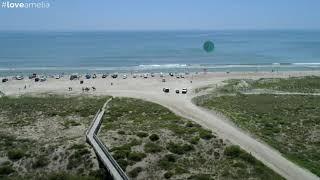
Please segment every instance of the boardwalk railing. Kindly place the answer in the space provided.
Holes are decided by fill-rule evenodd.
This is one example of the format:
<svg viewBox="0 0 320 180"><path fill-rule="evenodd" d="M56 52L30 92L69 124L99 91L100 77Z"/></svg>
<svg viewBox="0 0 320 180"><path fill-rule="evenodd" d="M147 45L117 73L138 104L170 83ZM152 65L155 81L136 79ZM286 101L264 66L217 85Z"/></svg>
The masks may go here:
<svg viewBox="0 0 320 180"><path fill-rule="evenodd" d="M129 179L125 173L109 152L107 147L102 142L98 137L97 134L100 128L100 127L105 110L106 105L113 99L111 97L104 105L102 109L99 109L93 120L86 133L86 138L88 143L92 146L96 153L98 157L109 173L114 180L127 180Z"/></svg>

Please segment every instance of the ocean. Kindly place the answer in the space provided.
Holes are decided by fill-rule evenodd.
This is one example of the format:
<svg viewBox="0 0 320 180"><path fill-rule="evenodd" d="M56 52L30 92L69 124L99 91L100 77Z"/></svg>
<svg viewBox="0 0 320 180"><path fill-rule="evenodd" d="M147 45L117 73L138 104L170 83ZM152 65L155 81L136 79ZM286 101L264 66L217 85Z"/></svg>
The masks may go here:
<svg viewBox="0 0 320 180"><path fill-rule="evenodd" d="M85 32L0 32L0 75L15 74L25 74L33 72L46 73L99 72L148 71L164 72L171 71L201 71L205 68L209 71L244 71L297 70L320 70L320 31L294 30L275 30L247 31L243 30L233 31L227 31L107 31ZM214 51L209 53L203 50L203 43L209 40L213 42L215 46Z"/></svg>

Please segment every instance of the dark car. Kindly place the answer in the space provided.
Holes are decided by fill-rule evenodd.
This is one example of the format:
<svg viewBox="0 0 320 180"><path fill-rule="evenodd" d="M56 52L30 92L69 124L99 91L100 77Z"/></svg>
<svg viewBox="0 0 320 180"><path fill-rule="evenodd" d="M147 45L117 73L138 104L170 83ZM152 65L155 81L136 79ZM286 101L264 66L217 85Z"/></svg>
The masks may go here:
<svg viewBox="0 0 320 180"><path fill-rule="evenodd" d="M116 74L112 74L111 78L112 77L113 78L117 78L119 76Z"/></svg>
<svg viewBox="0 0 320 180"><path fill-rule="evenodd" d="M40 78L36 77L35 80L35 82L39 82L40 80Z"/></svg>
<svg viewBox="0 0 320 180"><path fill-rule="evenodd" d="M178 94L181 92L177 89L175 92Z"/></svg>
<svg viewBox="0 0 320 180"><path fill-rule="evenodd" d="M107 74L103 74L102 77L102 78L106 78L107 76Z"/></svg>
<svg viewBox="0 0 320 180"><path fill-rule="evenodd" d="M73 80L78 79L78 76L76 75L71 75L70 78L70 80Z"/></svg>
<svg viewBox="0 0 320 180"><path fill-rule="evenodd" d="M169 93L170 89L169 91L169 88L163 88L163 92L168 93Z"/></svg>
<svg viewBox="0 0 320 180"><path fill-rule="evenodd" d="M91 77L91 75L87 74L85 76L86 79L90 79Z"/></svg>
<svg viewBox="0 0 320 180"><path fill-rule="evenodd" d="M174 76L174 75L171 71L169 74L170 76Z"/></svg>
<svg viewBox="0 0 320 180"><path fill-rule="evenodd" d="M2 81L2 83L8 82L8 79L7 78L3 78Z"/></svg>

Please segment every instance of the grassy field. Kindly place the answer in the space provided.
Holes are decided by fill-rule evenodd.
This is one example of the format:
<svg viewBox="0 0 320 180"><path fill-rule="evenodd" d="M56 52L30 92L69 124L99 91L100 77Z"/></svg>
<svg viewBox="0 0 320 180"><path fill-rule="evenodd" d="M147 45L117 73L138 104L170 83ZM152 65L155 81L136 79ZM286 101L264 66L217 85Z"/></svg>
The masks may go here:
<svg viewBox="0 0 320 180"><path fill-rule="evenodd" d="M228 116L232 121L240 127L247 130L266 142L278 150L289 159L298 164L308 169L320 177L320 96L284 95L272 95L268 94L252 95L243 95L235 88L231 88L240 80L232 80L230 84L220 89L220 93L223 92L223 95L208 95L196 98L195 101L197 105L216 110ZM261 80L255 81L245 80L255 88L265 88L293 92L316 92L314 88L318 88L320 82L314 80L320 81L318 77L307 77L303 78L292 78L280 80ZM296 84L303 84L306 86L299 88Z"/></svg>
<svg viewBox="0 0 320 180"><path fill-rule="evenodd" d="M240 91L245 91L257 89L261 89L279 91L289 92L306 93L320 93L320 77L318 76L308 76L304 77L300 77L280 78L264 78L257 80L253 80L247 79L243 80L235 79L227 80L226 82L227 84L219 89L220 94L221 93L234 93Z"/></svg>
<svg viewBox="0 0 320 180"><path fill-rule="evenodd" d="M239 146L235 146L218 138L214 133L190 121L177 116L167 109L159 105L153 103L135 99L125 98L116 98L111 101L104 117L101 130L99 136L105 143L112 153L114 157L120 165L132 179L227 179L282 179L282 178L253 157L239 148Z"/></svg>
<svg viewBox="0 0 320 180"><path fill-rule="evenodd" d="M50 95L52 96L40 97L23 96L21 97L0 97L0 179L98 179L102 178L94 153L85 141L85 131L89 125L98 109L101 108L108 97L65 97Z"/></svg>

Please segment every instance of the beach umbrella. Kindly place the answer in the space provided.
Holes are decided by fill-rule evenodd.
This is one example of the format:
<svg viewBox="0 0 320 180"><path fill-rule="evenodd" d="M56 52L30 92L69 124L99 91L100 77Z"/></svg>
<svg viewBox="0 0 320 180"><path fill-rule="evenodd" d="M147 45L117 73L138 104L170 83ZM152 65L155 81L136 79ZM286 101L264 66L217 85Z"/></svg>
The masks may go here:
<svg viewBox="0 0 320 180"><path fill-rule="evenodd" d="M203 45L203 49L207 52L209 53L210 52L214 51L214 47L215 47L214 43L210 41L206 41Z"/></svg>

